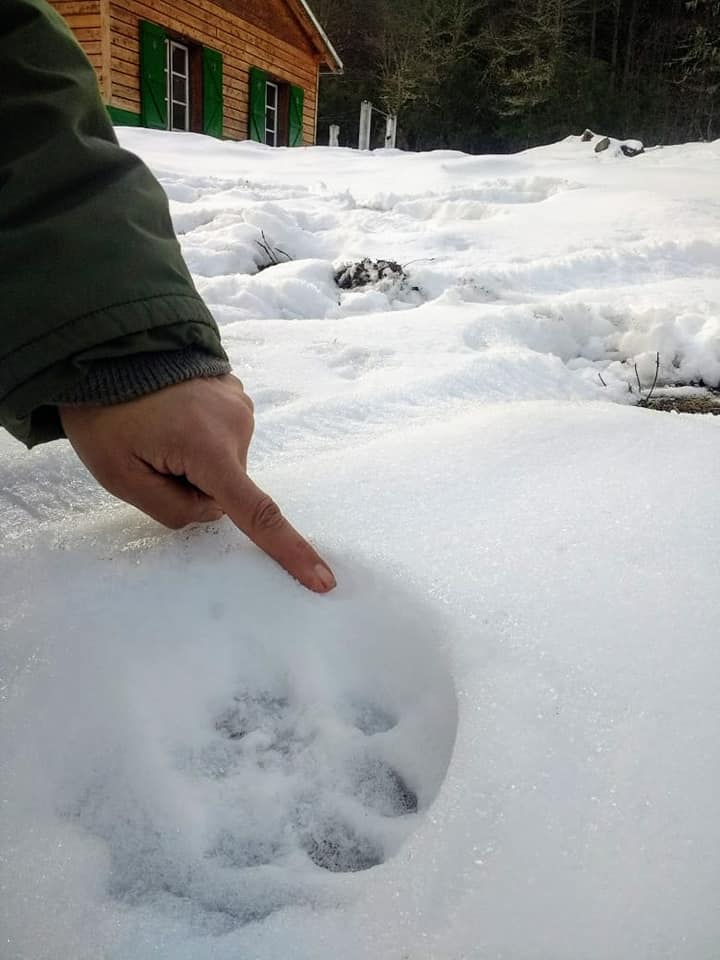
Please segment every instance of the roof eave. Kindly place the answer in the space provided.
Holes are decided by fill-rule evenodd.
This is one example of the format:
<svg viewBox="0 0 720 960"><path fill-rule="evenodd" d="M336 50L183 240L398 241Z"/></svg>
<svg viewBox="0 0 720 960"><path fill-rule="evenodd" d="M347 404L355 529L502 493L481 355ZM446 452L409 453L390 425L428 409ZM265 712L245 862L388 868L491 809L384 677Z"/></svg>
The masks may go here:
<svg viewBox="0 0 720 960"><path fill-rule="evenodd" d="M344 67L343 63L324 30L311 9L307 0L298 0L301 4L321 38L329 54L328 65L332 71L340 73L344 71Z"/></svg>

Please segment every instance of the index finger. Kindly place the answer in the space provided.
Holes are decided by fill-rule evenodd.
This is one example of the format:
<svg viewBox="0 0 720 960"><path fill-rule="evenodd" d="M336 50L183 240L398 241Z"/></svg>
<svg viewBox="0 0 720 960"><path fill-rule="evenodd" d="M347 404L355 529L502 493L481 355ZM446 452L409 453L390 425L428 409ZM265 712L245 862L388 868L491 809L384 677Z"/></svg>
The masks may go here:
<svg viewBox="0 0 720 960"><path fill-rule="evenodd" d="M213 484L212 496L242 532L304 586L318 593L327 593L336 586L336 580L331 570L315 550L286 519L273 499L256 485L238 465L237 470L226 473L218 485Z"/></svg>

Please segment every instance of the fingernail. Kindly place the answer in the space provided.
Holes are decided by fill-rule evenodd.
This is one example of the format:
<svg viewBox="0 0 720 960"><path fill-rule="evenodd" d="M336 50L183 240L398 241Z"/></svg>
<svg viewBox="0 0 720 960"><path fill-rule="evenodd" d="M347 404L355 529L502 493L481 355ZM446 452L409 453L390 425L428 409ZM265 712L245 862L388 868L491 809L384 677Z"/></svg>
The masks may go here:
<svg viewBox="0 0 720 960"><path fill-rule="evenodd" d="M315 575L324 589L324 590L329 591L336 586L336 579L330 570L325 566L321 564L317 564L314 568Z"/></svg>

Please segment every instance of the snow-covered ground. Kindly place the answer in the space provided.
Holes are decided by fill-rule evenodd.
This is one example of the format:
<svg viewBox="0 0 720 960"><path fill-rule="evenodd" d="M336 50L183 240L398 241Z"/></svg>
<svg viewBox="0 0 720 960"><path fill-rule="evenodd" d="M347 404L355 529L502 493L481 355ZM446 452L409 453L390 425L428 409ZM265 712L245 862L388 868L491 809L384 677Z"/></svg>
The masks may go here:
<svg viewBox="0 0 720 960"><path fill-rule="evenodd" d="M121 140L147 160L167 190L186 256L258 412L251 472L334 564L340 587L327 598L306 593L226 524L171 534L97 490L63 443L26 452L7 437L0 438L0 673L3 682L0 710L0 958L22 960L712 960L720 942L720 752L720 575L720 419L638 410L633 364L648 388L660 352L662 381L720 380L720 142L657 149L633 159L595 152L578 138L510 157L277 149L126 129ZM349 292L334 286L333 267L365 256L397 260L409 277ZM265 271L264 243L293 260Z"/></svg>

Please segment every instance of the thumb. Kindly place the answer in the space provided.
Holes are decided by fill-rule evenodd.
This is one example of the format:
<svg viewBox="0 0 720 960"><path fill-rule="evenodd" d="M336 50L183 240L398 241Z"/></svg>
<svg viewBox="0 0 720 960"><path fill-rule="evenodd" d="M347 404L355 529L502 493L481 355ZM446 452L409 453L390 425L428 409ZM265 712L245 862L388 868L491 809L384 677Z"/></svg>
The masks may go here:
<svg viewBox="0 0 720 960"><path fill-rule="evenodd" d="M238 466L236 471L225 473L219 487L208 491L241 531L247 535L258 547L275 560L289 573L309 589L319 593L327 593L336 586L335 577L316 551L289 523L274 500L257 486Z"/></svg>

